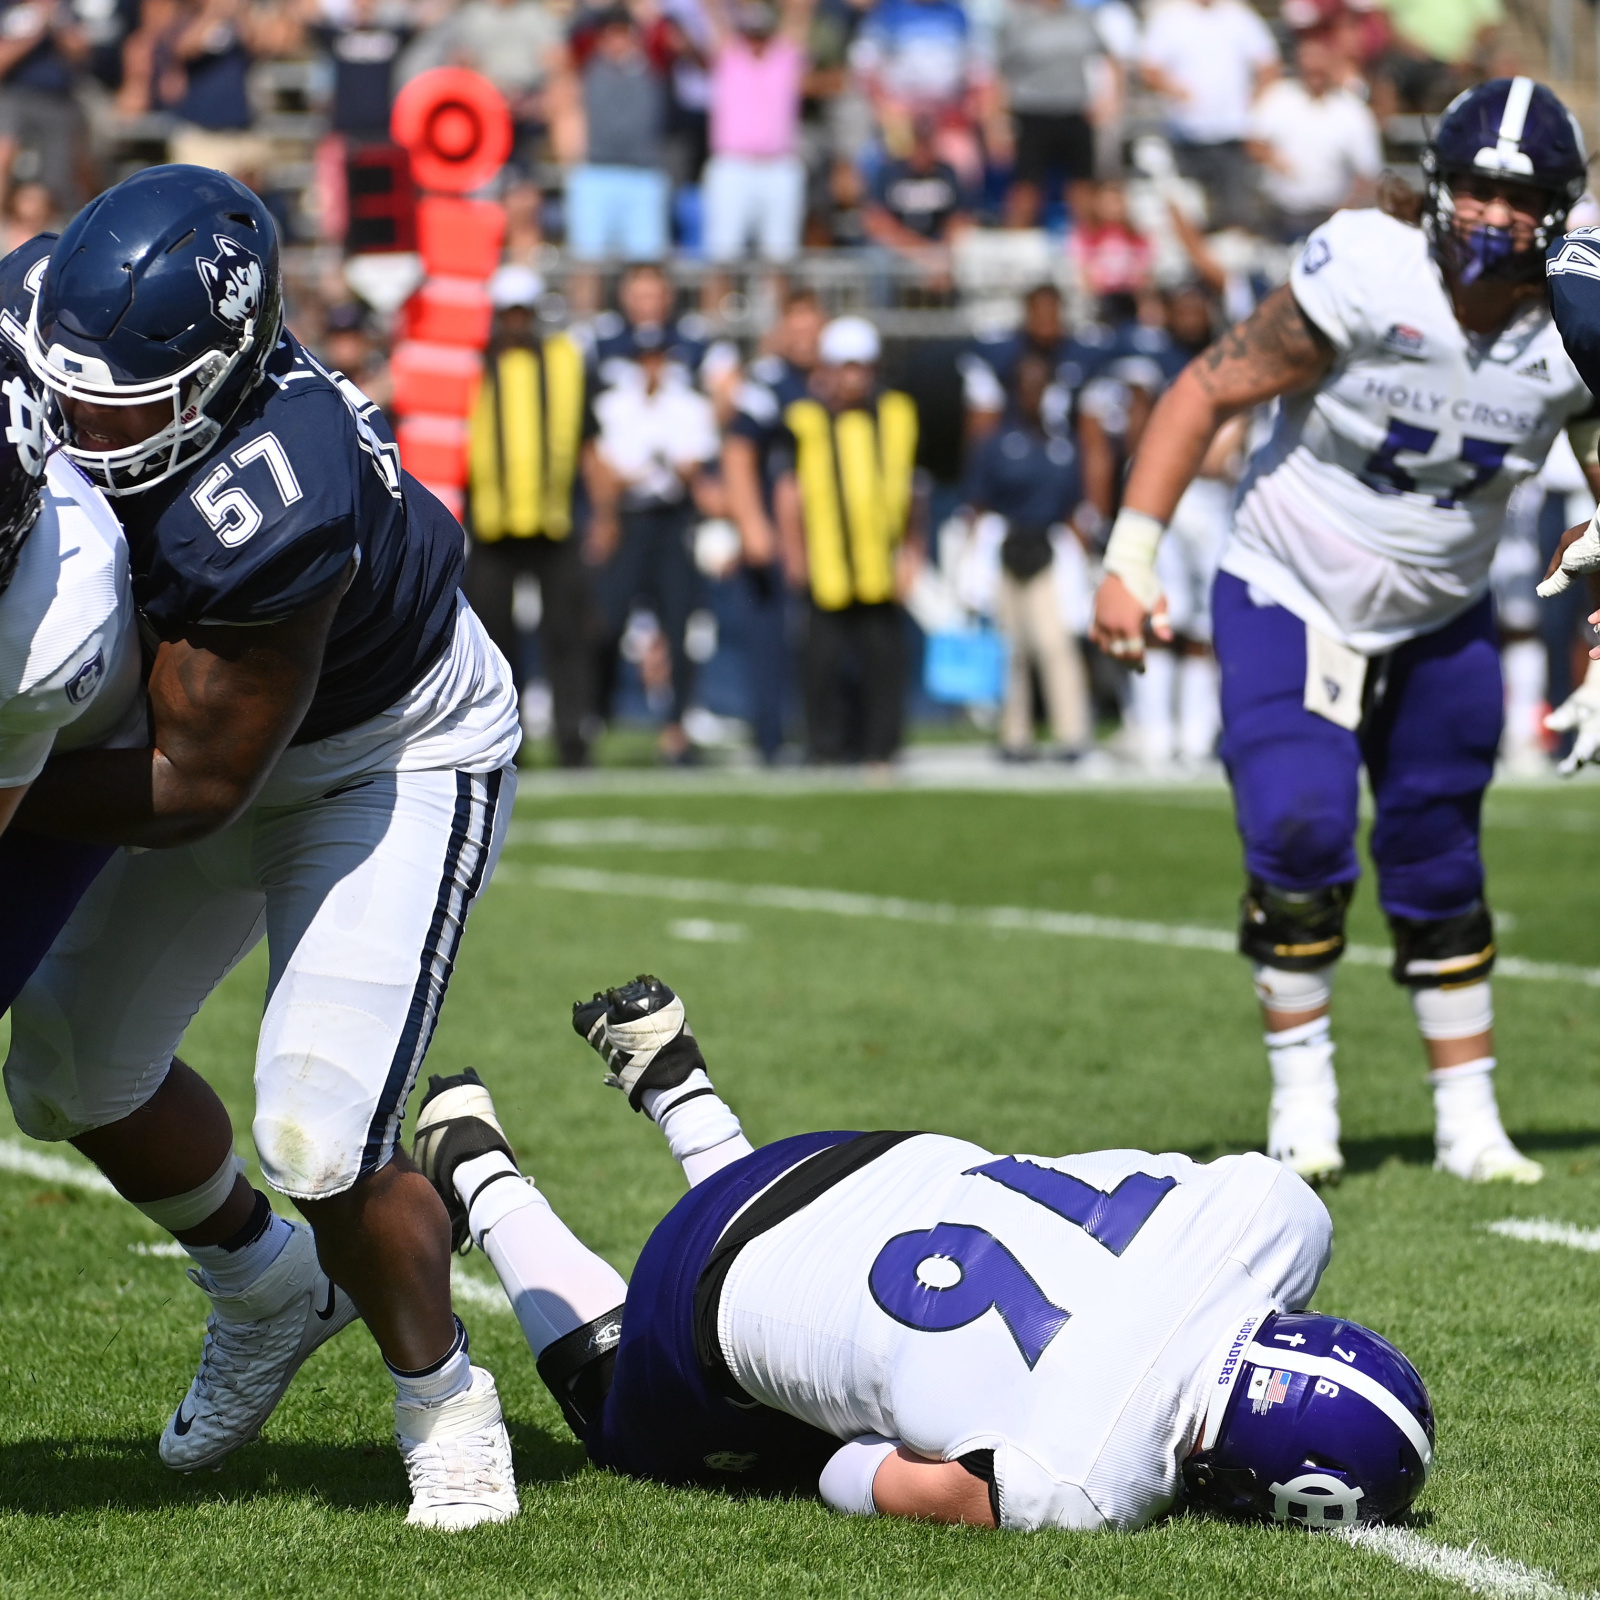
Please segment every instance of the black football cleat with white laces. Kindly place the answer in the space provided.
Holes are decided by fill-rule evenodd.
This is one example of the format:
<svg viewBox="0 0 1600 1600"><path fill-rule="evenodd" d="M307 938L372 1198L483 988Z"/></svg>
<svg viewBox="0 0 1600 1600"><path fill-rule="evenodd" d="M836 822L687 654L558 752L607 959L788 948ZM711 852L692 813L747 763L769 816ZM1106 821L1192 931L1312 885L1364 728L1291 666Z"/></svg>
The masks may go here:
<svg viewBox="0 0 1600 1600"><path fill-rule="evenodd" d="M573 1029L599 1053L609 1069L605 1082L625 1093L635 1111L641 1110L645 1091L672 1088L684 1082L694 1070L705 1068L704 1058L686 1019L683 1003L669 987L652 975L640 975L630 983L595 993L594 999L573 1004Z"/></svg>

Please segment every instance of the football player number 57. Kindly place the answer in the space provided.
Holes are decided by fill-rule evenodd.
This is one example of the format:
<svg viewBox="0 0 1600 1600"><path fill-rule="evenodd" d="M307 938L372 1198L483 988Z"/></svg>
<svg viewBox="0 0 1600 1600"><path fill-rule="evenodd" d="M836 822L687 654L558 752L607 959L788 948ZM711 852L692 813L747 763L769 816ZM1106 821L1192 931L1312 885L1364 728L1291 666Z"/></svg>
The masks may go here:
<svg viewBox="0 0 1600 1600"><path fill-rule="evenodd" d="M299 500L303 495L285 450L274 434L266 431L242 445L226 459L218 463L191 493L191 500L224 545L231 548L244 544L262 527L265 518L258 505L242 485L232 482L236 472L260 461L285 507Z"/></svg>
<svg viewBox="0 0 1600 1600"><path fill-rule="evenodd" d="M999 1313L1030 1371L1072 1314L1050 1300L1008 1248L990 1232L976 1226L943 1222L931 1228L899 1234L883 1245L869 1272L869 1289L880 1308L900 1323L927 1332L943 1332L966 1326L993 1309ZM1023 1195L1076 1225L1109 1252L1120 1257L1177 1180L1130 1173L1109 1193L1060 1171L1007 1157L970 1170L966 1175L985 1178Z"/></svg>

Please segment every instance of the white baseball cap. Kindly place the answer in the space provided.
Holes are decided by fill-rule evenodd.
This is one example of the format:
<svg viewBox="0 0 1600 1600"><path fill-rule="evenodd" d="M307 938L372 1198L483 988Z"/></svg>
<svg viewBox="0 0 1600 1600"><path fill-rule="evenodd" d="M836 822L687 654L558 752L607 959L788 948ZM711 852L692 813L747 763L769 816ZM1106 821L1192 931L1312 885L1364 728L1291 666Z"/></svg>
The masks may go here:
<svg viewBox="0 0 1600 1600"><path fill-rule="evenodd" d="M876 363L881 353L881 341L876 327L867 319L857 316L844 316L832 320L823 329L819 346L820 361L826 365L861 364L868 365Z"/></svg>
<svg viewBox="0 0 1600 1600"><path fill-rule="evenodd" d="M488 291L492 306L497 310L521 307L530 308L535 307L545 291L541 275L528 267L517 264L505 264L496 269L488 283Z"/></svg>

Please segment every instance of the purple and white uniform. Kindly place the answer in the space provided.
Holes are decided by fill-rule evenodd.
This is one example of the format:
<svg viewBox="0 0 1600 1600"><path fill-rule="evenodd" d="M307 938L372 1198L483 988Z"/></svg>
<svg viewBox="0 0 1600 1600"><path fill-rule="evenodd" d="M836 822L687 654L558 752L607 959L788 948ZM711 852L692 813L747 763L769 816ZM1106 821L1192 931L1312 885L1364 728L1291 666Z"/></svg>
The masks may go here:
<svg viewBox="0 0 1600 1600"><path fill-rule="evenodd" d="M1313 392L1281 400L1273 432L1246 468L1214 595L1216 646L1222 676L1223 758L1230 771L1248 872L1280 890L1305 892L1355 880L1358 773L1366 765L1378 810L1372 841L1382 906L1392 915L1429 921L1462 915L1482 901L1479 810L1501 737L1503 695L1488 577L1511 490L1538 470L1559 431L1593 404L1540 297L1495 335L1480 338L1461 327L1424 233L1376 211L1346 211L1313 232L1291 275L1290 292L1337 352L1333 370Z"/></svg>

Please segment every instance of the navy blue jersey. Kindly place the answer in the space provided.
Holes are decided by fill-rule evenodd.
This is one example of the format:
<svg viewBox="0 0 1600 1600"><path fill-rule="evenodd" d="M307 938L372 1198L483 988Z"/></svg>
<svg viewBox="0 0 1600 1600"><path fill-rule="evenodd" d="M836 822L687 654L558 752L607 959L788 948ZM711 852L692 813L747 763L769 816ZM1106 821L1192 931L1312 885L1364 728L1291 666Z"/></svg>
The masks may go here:
<svg viewBox="0 0 1600 1600"><path fill-rule="evenodd" d="M966 493L967 502L976 508L997 513L1015 529L1042 530L1067 519L1081 500L1081 484L1076 450L1068 439L1039 432L1017 419L1009 419L984 440L972 462Z"/></svg>
<svg viewBox="0 0 1600 1600"><path fill-rule="evenodd" d="M750 364L735 397L736 410L727 430L730 435L749 440L756 447L763 484L769 495L772 486L794 463L795 443L785 418L789 406L809 393L809 374L776 354L762 356Z"/></svg>
<svg viewBox="0 0 1600 1600"><path fill-rule="evenodd" d="M335 614L314 699L293 742L306 743L350 728L393 705L442 652L452 628L463 564L463 534L450 512L400 467L397 445L380 412L348 380L327 372L286 332L267 366L267 375L200 462L143 493L113 502L127 530L135 603L160 636L173 637L198 624L259 624L282 620L331 592L354 557L359 567Z"/></svg>
<svg viewBox="0 0 1600 1600"><path fill-rule="evenodd" d="M691 313L668 322L663 330L668 361L679 368L690 382L703 387L708 375L714 353L730 361L736 361L738 355L727 342L716 340L704 317ZM595 318L590 330L594 367L600 387L611 387L627 369L634 366L634 327L618 313L606 312Z"/></svg>
<svg viewBox="0 0 1600 1600"><path fill-rule="evenodd" d="M1158 394L1173 381L1197 352L1179 346L1165 329L1136 322L1125 322L1110 330L1111 337L1099 370L1133 387Z"/></svg>
<svg viewBox="0 0 1600 1600"><path fill-rule="evenodd" d="M981 391L972 383L972 366L982 366L1000 393L1009 393L1018 361L1030 350L1045 357L1053 366L1054 382L1071 396L1089 379L1102 371L1117 349L1112 331L1093 323L1061 339L1051 349L1038 347L1022 332L977 337L960 362L975 404ZM992 401L979 409L1000 409ZM986 384L981 392L988 394L995 392Z"/></svg>

